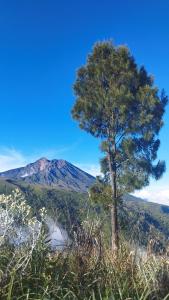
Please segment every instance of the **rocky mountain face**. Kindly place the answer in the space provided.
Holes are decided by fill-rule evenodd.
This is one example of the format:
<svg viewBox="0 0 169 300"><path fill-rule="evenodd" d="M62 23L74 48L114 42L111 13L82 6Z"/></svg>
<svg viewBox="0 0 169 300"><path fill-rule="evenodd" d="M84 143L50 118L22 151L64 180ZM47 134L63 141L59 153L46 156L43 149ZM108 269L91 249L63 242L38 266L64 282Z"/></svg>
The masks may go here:
<svg viewBox="0 0 169 300"><path fill-rule="evenodd" d="M59 160L55 159L53 160L49 160L45 158L41 158L35 162L27 165L27 166L7 171L0 173L0 177L16 180L21 180L31 184L37 184L41 185L54 187L59 189L70 190L80 192L87 192L88 188L94 183L95 179L94 177L68 162L64 160Z"/></svg>

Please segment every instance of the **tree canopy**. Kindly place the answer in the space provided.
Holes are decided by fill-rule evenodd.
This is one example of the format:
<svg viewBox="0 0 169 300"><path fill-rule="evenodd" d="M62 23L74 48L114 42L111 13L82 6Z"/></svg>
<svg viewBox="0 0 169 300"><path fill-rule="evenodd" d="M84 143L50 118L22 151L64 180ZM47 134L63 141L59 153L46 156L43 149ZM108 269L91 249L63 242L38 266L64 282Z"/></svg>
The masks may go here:
<svg viewBox="0 0 169 300"><path fill-rule="evenodd" d="M101 163L104 174L112 188L113 209L115 209L113 218L117 218L117 200L120 195L128 191L138 189L149 184L149 180L150 176L159 179L165 170L165 163L162 161L157 161L157 152L160 145L160 141L158 137L159 132L163 124L163 116L168 99L164 92L160 92L154 83L153 77L149 75L143 66L138 66L135 61L128 48L124 46L116 47L109 41L96 44L92 52L87 59L87 63L78 70L74 88L76 97L76 101L72 111L73 118L77 120L81 128L96 137L101 139L101 150L106 154Z"/></svg>
<svg viewBox="0 0 169 300"><path fill-rule="evenodd" d="M102 139L102 143L101 147L103 151L107 152L109 145L111 151L115 156L114 158L117 162L117 166L119 182L119 188L123 186L129 190L139 188L149 183L149 176L151 175L157 179L161 176L165 168L164 162L160 161L156 162L158 149L161 141L158 138L158 134L163 124L162 118L167 101L167 97L164 92L160 93L158 89L154 84L153 76L148 75L143 66L139 67L137 66L133 57L128 49L124 46L116 47L109 41L108 42L98 43L95 46L92 53L88 56L87 63L78 70L77 77L74 87L76 97L76 102L72 111L74 118L79 121L80 127L93 135ZM103 168L104 173L108 170L105 159ZM112 149L113 143L116 149Z"/></svg>

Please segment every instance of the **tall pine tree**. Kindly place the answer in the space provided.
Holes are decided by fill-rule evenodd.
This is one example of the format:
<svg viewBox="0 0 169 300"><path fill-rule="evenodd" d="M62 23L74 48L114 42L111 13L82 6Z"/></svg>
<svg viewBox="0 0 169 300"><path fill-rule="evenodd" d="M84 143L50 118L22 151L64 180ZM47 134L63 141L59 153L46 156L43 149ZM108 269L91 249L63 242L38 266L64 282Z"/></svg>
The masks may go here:
<svg viewBox="0 0 169 300"><path fill-rule="evenodd" d="M160 94L158 89L154 84L153 78L148 75L144 67L137 66L133 57L127 47L122 46L116 47L109 41L108 42L98 43L94 46L92 53L88 56L87 63L78 70L74 90L76 97L76 101L72 110L73 118L77 120L81 128L101 140L101 147L105 154L102 164L103 169L111 186L112 202L111 209L112 231L112 249L117 250L119 246L118 216L117 212L118 206L118 198L124 193L148 185L150 176L159 179L165 170L165 163L161 161L156 161L157 157L157 153L160 143L158 138L158 134L163 124L162 119L167 101L164 91Z"/></svg>

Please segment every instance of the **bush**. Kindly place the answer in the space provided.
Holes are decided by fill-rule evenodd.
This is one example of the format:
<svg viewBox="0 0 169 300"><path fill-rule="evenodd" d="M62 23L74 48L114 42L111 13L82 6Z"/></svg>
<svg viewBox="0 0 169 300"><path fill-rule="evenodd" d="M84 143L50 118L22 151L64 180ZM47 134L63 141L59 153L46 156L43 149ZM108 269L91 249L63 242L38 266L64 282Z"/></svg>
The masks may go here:
<svg viewBox="0 0 169 300"><path fill-rule="evenodd" d="M72 246L62 251L51 251L46 244L42 227L38 237L33 245L28 240L20 245L10 243L9 239L4 239L0 249L0 299L5 300L17 300L21 299L30 300L53 300L57 299L84 300L146 300L156 300L169 299L169 259L167 255L159 256L153 254L139 257L136 250L131 250L131 247L125 241L121 244L118 256L111 252L104 242L104 235L102 231L102 227L99 219L86 219L72 236ZM15 208L19 202L21 210L21 202L24 201L19 192L15 192L9 199L15 199ZM34 218L29 210L29 214L21 214L23 224L29 224L31 219ZM4 209L5 197L1 203L1 208ZM40 211L43 217L44 212Z"/></svg>

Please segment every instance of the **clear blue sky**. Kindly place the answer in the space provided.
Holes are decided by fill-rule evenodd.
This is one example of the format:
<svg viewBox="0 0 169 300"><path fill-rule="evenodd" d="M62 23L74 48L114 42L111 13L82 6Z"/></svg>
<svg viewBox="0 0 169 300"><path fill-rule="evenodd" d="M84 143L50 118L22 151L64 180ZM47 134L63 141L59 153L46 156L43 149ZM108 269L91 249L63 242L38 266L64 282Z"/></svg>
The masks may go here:
<svg viewBox="0 0 169 300"><path fill-rule="evenodd" d="M112 38L116 44L127 44L139 65L144 64L149 73L153 74L157 85L169 94L169 1L165 0L156 1L152 0L144 0L140 1L134 0L84 0L61 0L19 0L0 0L0 101L1 105L0 132L0 169L6 168L21 164L39 156L49 156L49 158L63 158L87 168L96 168L101 155L98 148L98 142L94 138L83 132L78 128L78 124L71 119L70 111L74 101L72 86L74 81L77 68L84 64L87 55L91 50L94 42ZM169 108L165 116L165 126L160 134L161 146L158 157L166 160L169 166ZM160 184L167 185L169 176L167 172Z"/></svg>

